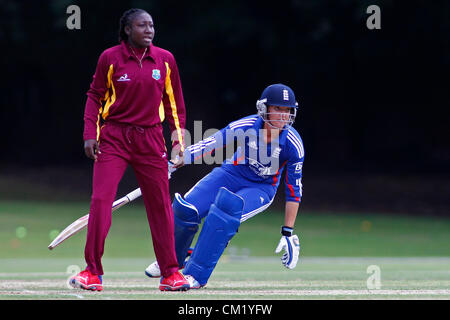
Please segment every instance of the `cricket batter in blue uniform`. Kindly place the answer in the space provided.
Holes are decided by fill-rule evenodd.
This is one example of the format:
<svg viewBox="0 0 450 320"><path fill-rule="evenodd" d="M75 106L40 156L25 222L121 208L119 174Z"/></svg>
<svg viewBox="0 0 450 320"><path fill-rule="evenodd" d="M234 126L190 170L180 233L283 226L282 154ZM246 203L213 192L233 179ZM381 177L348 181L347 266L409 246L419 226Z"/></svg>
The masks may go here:
<svg viewBox="0 0 450 320"><path fill-rule="evenodd" d="M229 158L194 185L183 197L177 193L172 204L175 220L175 246L178 263L190 285L191 290L205 286L228 243L236 233L241 223L251 218L268 208L273 200L285 170L285 189L286 199L284 224L281 228L281 238L275 252L285 251L281 263L291 270L297 265L300 249L299 239L293 232L295 222L302 194L302 169L304 158L304 150L302 140L299 134L292 126L297 113L298 106L293 90L284 84L275 84L266 87L257 103L257 114L249 116L233 122L215 134L187 148L185 154L185 164L197 163L207 156L213 156L216 160L222 158L223 147L232 143L237 145L236 152ZM150 277L161 277L157 260L147 268L145 273ZM203 218L205 220L196 244L189 259L185 262L190 246Z"/></svg>

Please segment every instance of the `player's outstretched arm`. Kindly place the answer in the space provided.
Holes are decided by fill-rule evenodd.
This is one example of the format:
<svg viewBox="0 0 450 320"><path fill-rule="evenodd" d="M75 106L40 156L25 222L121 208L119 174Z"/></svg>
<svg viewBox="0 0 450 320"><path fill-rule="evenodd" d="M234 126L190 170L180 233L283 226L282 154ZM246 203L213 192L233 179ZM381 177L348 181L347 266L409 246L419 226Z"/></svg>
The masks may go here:
<svg viewBox="0 0 450 320"><path fill-rule="evenodd" d="M281 232L282 236L277 247L275 251L276 253L280 253L284 248L285 252L281 259L283 264L286 268L293 269L296 265L298 261L300 250L300 246L298 236L293 234L293 230L299 206L299 203L287 201L286 203L285 214L285 225L281 228Z"/></svg>

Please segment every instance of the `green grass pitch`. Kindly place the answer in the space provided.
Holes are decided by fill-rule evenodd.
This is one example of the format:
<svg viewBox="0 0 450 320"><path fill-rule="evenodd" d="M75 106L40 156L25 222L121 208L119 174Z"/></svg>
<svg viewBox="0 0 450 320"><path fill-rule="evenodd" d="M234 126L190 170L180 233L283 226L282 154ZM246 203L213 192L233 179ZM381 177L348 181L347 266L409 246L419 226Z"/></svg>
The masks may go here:
<svg viewBox="0 0 450 320"><path fill-rule="evenodd" d="M120 209L113 214L112 226L106 243L104 259L104 291L99 293L89 292L67 288L67 279L75 270L85 268L83 254L86 231L81 232L51 251L46 248L57 232L87 212L88 204L74 202L60 203L0 201L0 300L17 299L158 299L162 300L179 299L197 300L206 299L220 300L249 299L285 300L294 299L450 299L450 219L430 217L399 216L371 213L336 214L328 213L300 212L296 224L296 230L302 247L300 261L295 270L288 270L281 265L280 256L273 253L280 237L279 230L283 222L283 214L270 209L243 223L220 260L206 288L182 293L163 293L158 290L158 279L151 279L145 276L143 271L154 259L149 229L142 203L138 201ZM372 287L374 274L369 265L379 269L379 287Z"/></svg>

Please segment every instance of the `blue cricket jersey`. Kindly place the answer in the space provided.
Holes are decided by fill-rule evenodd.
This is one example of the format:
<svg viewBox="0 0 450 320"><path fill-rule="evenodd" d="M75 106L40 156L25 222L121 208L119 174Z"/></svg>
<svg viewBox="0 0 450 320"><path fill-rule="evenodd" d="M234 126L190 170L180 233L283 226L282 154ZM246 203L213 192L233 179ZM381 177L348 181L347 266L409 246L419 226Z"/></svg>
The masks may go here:
<svg viewBox="0 0 450 320"><path fill-rule="evenodd" d="M222 168L229 173L246 180L271 185L278 189L283 171L286 167L285 186L286 201L300 202L302 194L302 169L304 158L304 149L302 140L298 132L292 126L282 131L277 139L272 140L269 144L265 144L262 132L264 121L257 115L252 115L233 122L213 135L186 148L185 155L185 164L202 163L202 159L206 156L213 157L216 163L222 163ZM227 146L236 145L236 149L232 146L231 150L237 149L230 157L226 157L223 147Z"/></svg>

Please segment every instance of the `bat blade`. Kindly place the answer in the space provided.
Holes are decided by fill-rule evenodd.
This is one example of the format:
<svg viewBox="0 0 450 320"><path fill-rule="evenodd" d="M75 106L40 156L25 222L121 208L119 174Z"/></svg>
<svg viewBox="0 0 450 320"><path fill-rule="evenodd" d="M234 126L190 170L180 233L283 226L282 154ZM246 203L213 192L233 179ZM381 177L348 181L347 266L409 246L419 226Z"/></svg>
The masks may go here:
<svg viewBox="0 0 450 320"><path fill-rule="evenodd" d="M87 226L89 218L89 213L75 221L67 227L52 241L48 247L49 250L53 250L57 246L83 229ZM116 210L128 203L134 200L142 195L140 188L137 188L123 197L115 201L112 205L112 211ZM168 178L170 179L172 173L178 169L174 167L174 162L168 160Z"/></svg>
<svg viewBox="0 0 450 320"><path fill-rule="evenodd" d="M89 214L86 215L78 219L71 224L67 227L52 241L48 247L49 251L53 249L61 243L86 227L88 223L89 215Z"/></svg>
<svg viewBox="0 0 450 320"><path fill-rule="evenodd" d="M48 247L49 250L53 250L57 246L83 229L87 226L89 218L89 214L88 214L80 218L75 221L58 234L58 236L52 241ZM125 196L115 201L112 205L112 211L119 209L119 208L141 196L141 191L139 187Z"/></svg>

